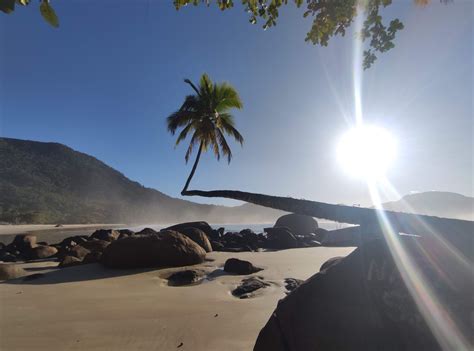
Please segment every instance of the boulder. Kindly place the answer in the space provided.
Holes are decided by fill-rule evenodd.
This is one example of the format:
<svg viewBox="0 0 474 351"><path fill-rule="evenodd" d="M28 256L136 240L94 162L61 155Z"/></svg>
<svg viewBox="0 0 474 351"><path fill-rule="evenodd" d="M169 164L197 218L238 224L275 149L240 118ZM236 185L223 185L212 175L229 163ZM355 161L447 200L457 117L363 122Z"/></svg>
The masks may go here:
<svg viewBox="0 0 474 351"><path fill-rule="evenodd" d="M100 262L101 256L102 256L102 252L98 251L92 251L86 255L82 261L83 264L87 264Z"/></svg>
<svg viewBox="0 0 474 351"><path fill-rule="evenodd" d="M110 243L109 241L101 240L92 240L81 244L80 246L92 252L103 252L105 249Z"/></svg>
<svg viewBox="0 0 474 351"><path fill-rule="evenodd" d="M120 232L116 230L110 229L99 229L101 230L96 230L92 235L91 233L90 239L97 239L107 241L112 241L117 240L120 236Z"/></svg>
<svg viewBox="0 0 474 351"><path fill-rule="evenodd" d="M250 277L243 279L240 285L232 291L232 295L241 299L249 298L254 296L254 292L260 289L270 286L270 284L266 282L260 277ZM267 349L270 350L272 349Z"/></svg>
<svg viewBox="0 0 474 351"><path fill-rule="evenodd" d="M334 257L329 259L322 264L320 268L320 272L324 272L330 268L331 267L342 261L343 257L337 256L339 257Z"/></svg>
<svg viewBox="0 0 474 351"><path fill-rule="evenodd" d="M2 250L0 250L0 261L7 262L13 262L17 261L17 257L8 251L4 249Z"/></svg>
<svg viewBox="0 0 474 351"><path fill-rule="evenodd" d="M246 275L254 273L263 270L262 268L256 267L250 262L248 261L242 260L235 258L230 258L226 260L224 267L224 271L228 273L236 274L241 275Z"/></svg>
<svg viewBox="0 0 474 351"><path fill-rule="evenodd" d="M296 214L289 214L279 217L274 226L275 227L285 227L289 228L291 232L295 235L306 235L312 233L316 233L318 228L318 224L316 220L312 217L304 215Z"/></svg>
<svg viewBox="0 0 474 351"><path fill-rule="evenodd" d="M26 275L27 274L25 270L19 266L14 264L0 264L0 280L4 280L15 279Z"/></svg>
<svg viewBox="0 0 474 351"><path fill-rule="evenodd" d="M199 282L202 279L203 275L204 275L202 271L194 270L183 270L185 271L180 271L172 274L167 278L168 280L168 285L175 286L181 286L195 284Z"/></svg>
<svg viewBox="0 0 474 351"><path fill-rule="evenodd" d="M195 242L184 235L175 231L165 230L153 235L136 235L112 242L104 251L101 262L107 267L116 268L137 268L167 266L182 266L191 265L203 262L206 254L205 250Z"/></svg>
<svg viewBox="0 0 474 351"><path fill-rule="evenodd" d="M186 236L201 246L206 252L210 252L212 251L212 247L207 236L206 235L202 230L192 227L187 227L189 228L183 228L179 230L179 234L180 233Z"/></svg>
<svg viewBox="0 0 474 351"><path fill-rule="evenodd" d="M74 266L82 264L82 260L74 256L69 256L69 255L64 257L58 266L58 267L63 268Z"/></svg>
<svg viewBox="0 0 474 351"><path fill-rule="evenodd" d="M166 230L171 230L181 232L181 229L188 228L190 227L199 229L203 231L207 236L211 238L213 235L213 230L211 226L206 222L202 221L197 221L199 222L187 222L174 225L165 229Z"/></svg>
<svg viewBox="0 0 474 351"><path fill-rule="evenodd" d="M37 246L31 250L29 257L31 259L42 259L49 258L54 256L58 253L58 249L56 247L50 246Z"/></svg>
<svg viewBox="0 0 474 351"><path fill-rule="evenodd" d="M144 228L144 229L134 234L139 235L153 235L158 233L158 232L151 228Z"/></svg>
<svg viewBox="0 0 474 351"><path fill-rule="evenodd" d="M37 243L37 239L35 235L29 234L20 234L16 235L12 243L12 245L22 252L31 250L32 248L36 247Z"/></svg>
<svg viewBox="0 0 474 351"><path fill-rule="evenodd" d="M73 247L72 248L68 253L68 256L73 256L79 258L81 261L87 254L91 253L89 252L91 251L85 248L80 245L77 245Z"/></svg>
<svg viewBox="0 0 474 351"><path fill-rule="evenodd" d="M224 246L221 242L217 241L211 241L211 244L213 251L221 251L224 247Z"/></svg>
<svg viewBox="0 0 474 351"><path fill-rule="evenodd" d="M294 248L298 247L298 242L294 235L286 228L282 227L276 227L272 228L266 228L264 229L267 234L267 244L268 248L280 250L278 249L287 249Z"/></svg>
<svg viewBox="0 0 474 351"><path fill-rule="evenodd" d="M381 239L367 242L324 272L315 274L290 294L281 300L257 338L253 351L322 350L385 350L389 351L422 350L441 350L443 346L449 349L457 349L452 342L460 339L445 339L448 345L439 345L420 311L411 291L407 288L387 246L385 241ZM405 254L414 259L413 263L422 274L415 278L425 277L426 281L424 286L430 286L431 296L419 295L420 300L430 304L431 297L435 295L440 304L430 305L429 313L440 313L448 320L457 321L456 330L465 332L468 339L472 324L472 271L445 247L438 245L445 255L432 255L435 251L428 251L422 240L400 239ZM433 319L429 319L433 323L438 323Z"/></svg>
<svg viewBox="0 0 474 351"><path fill-rule="evenodd" d="M74 236L68 237L62 240L60 244L61 247L69 247L77 245L88 241L89 237L85 235L77 235L79 236Z"/></svg>

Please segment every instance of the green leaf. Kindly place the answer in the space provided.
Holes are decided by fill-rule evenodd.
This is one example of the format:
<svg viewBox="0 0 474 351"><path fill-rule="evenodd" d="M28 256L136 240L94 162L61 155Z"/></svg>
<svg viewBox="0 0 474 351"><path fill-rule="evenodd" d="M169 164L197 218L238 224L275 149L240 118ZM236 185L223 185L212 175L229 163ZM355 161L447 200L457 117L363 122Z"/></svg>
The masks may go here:
<svg viewBox="0 0 474 351"><path fill-rule="evenodd" d="M1 0L0 3L0 11L1 11L8 14L14 11L15 1L16 0Z"/></svg>
<svg viewBox="0 0 474 351"><path fill-rule="evenodd" d="M51 6L47 1L42 1L41 5L40 6L40 11L43 17L48 23L54 27L59 27L59 21L57 16L54 10Z"/></svg>

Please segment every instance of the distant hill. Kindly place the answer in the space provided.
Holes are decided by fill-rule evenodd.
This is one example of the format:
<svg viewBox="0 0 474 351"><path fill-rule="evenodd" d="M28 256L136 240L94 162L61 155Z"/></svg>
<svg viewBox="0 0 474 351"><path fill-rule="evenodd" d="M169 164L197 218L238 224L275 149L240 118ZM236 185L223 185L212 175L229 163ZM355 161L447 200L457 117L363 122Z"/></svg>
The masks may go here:
<svg viewBox="0 0 474 351"><path fill-rule="evenodd" d="M132 224L155 223L174 223L182 221L206 220L213 223L265 223L275 221L283 212L250 204L232 207L199 204L171 197L130 180L122 174L95 158L58 143L51 143L4 138L0 138L0 222L15 223L128 223Z"/></svg>
<svg viewBox="0 0 474 351"><path fill-rule="evenodd" d="M403 212L423 214L441 217L474 220L474 198L455 193L449 192L430 191L428 192L423 192L410 194L403 197L397 201L384 203L382 208L389 210Z"/></svg>

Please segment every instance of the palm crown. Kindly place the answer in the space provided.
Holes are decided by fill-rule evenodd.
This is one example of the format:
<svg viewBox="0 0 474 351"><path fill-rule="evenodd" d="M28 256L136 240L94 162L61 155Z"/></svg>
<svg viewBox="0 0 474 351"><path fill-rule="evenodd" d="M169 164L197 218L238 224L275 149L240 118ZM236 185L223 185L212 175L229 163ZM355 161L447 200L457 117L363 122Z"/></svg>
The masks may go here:
<svg viewBox="0 0 474 351"><path fill-rule="evenodd" d="M167 119L168 130L174 135L178 129L182 128L176 141L176 145L187 138L188 135L192 134L190 142L185 155L186 162L188 162L195 146L199 144L199 149L193 169L183 190L185 192L193 175L202 151L207 151L210 147L219 161L221 155L226 156L229 163L232 157L232 152L227 141L225 136L229 135L242 145L243 143L243 137L235 127L234 118L229 112L233 108L242 109L242 103L236 90L229 83L213 83L207 74L202 74L197 88L189 79L185 79L185 82L190 85L196 94L186 96L185 100L180 109L170 115Z"/></svg>

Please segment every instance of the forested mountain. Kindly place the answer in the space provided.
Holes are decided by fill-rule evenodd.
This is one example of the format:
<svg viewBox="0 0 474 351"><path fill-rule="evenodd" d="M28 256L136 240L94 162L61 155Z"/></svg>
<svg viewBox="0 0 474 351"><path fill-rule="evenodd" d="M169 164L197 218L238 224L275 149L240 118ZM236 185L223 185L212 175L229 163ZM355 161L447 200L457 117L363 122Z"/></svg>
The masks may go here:
<svg viewBox="0 0 474 351"><path fill-rule="evenodd" d="M58 143L51 143L4 138L0 138L0 221L10 223L172 223L191 220L205 220L215 223L244 223L273 222L282 212L249 204L233 207L205 205L174 198L130 180L122 174L95 158Z"/></svg>

